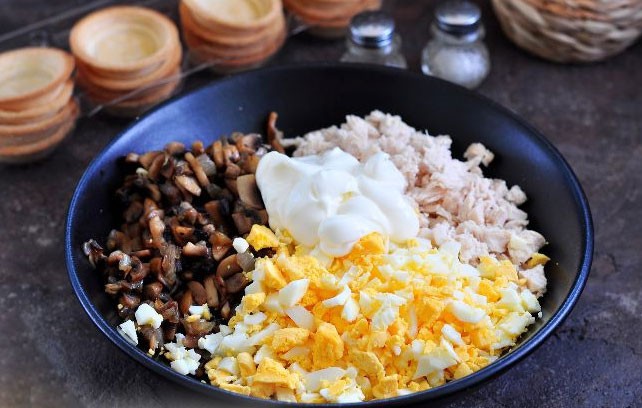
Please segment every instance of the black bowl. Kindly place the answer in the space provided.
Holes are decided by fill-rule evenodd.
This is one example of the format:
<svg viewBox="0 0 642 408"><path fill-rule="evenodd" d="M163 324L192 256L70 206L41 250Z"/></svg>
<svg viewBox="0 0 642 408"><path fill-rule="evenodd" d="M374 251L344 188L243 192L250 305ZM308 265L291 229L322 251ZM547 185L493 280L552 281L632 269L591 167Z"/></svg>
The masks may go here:
<svg viewBox="0 0 642 408"><path fill-rule="evenodd" d="M552 260L547 268L548 291L542 301L543 315L514 349L487 367L471 375L430 390L387 400L356 404L362 406L404 405L421 400L435 400L477 385L512 366L531 352L547 338L569 313L580 295L589 273L593 247L592 223L588 204L576 177L561 155L541 134L510 112L481 96L443 81L398 70L354 65L318 65L265 69L228 78L168 103L136 122L111 143L91 164L80 181L71 202L66 227L66 261L72 286L86 312L99 329L124 352L145 366L174 381L215 397L256 405L259 401L269 405L276 403L232 394L172 371L167 364L153 360L142 351L126 342L114 329L119 322L112 300L103 292L103 284L82 253L81 244L89 238L104 239L117 220L112 197L123 176L117 164L118 159L130 152L140 152L162 148L168 141L177 140L189 143L197 138L209 142L234 131L263 133L268 112L279 112L279 127L290 136L342 122L346 114L364 115L375 109L399 115L409 124L419 129L426 129L432 134L450 134L453 139L453 154L458 158L469 143L482 142L497 155L487 174L521 186L530 198L523 208L529 213L532 228L542 233L550 241L545 250Z"/></svg>

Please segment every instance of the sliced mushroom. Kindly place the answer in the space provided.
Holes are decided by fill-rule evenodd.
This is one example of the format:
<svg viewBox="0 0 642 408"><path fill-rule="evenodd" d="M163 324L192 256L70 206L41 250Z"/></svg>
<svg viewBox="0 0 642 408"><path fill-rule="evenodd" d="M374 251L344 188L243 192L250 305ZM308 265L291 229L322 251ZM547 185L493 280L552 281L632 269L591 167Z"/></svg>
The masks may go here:
<svg viewBox="0 0 642 408"><path fill-rule="evenodd" d="M202 154L196 157L196 158L207 177L212 177L216 176L217 173L216 168L216 164L210 158L207 154Z"/></svg>
<svg viewBox="0 0 642 408"><path fill-rule="evenodd" d="M179 308L180 312L184 315L188 315L189 307L193 305L193 299L191 290L187 289L183 294L179 301Z"/></svg>
<svg viewBox="0 0 642 408"><path fill-rule="evenodd" d="M201 283L195 281L187 282L187 286L192 293L193 301L198 305L202 305L207 303L207 293L205 289Z"/></svg>
<svg viewBox="0 0 642 408"><path fill-rule="evenodd" d="M199 183L203 187L207 187L210 183L210 182L201 165L199 161L190 153L186 153L185 158L191 167ZM201 195L200 194L195 195Z"/></svg>
<svg viewBox="0 0 642 408"><path fill-rule="evenodd" d="M213 143L212 148L212 154L215 164L217 168L223 168L225 165L225 155L223 149L223 143L220 141L222 140L218 140Z"/></svg>
<svg viewBox="0 0 642 408"><path fill-rule="evenodd" d="M235 144L239 153L244 154L251 155L255 155L256 151L261 145L261 137L259 134L254 133L250 134L245 134L247 135L239 134L235 139Z"/></svg>
<svg viewBox="0 0 642 408"><path fill-rule="evenodd" d="M209 240L212 247L212 258L217 261L219 261L229 252L232 247L233 240L221 231L214 231L214 233L210 235Z"/></svg>
<svg viewBox="0 0 642 408"><path fill-rule="evenodd" d="M285 153L285 150L281 144L280 140L283 136L282 132L276 128L276 122L278 118L278 114L275 112L271 112L268 117L267 132L267 140L273 149L280 153Z"/></svg>
<svg viewBox="0 0 642 408"><path fill-rule="evenodd" d="M141 301L140 297L137 295L126 293L122 293L119 299L119 303L125 307L132 309L136 308L140 305Z"/></svg>
<svg viewBox="0 0 642 408"><path fill-rule="evenodd" d="M226 288L228 293L235 294L239 292L245 288L249 284L249 280L247 278L244 273L240 272L233 275L225 280Z"/></svg>
<svg viewBox="0 0 642 408"><path fill-rule="evenodd" d="M190 203L186 202L181 202L180 206L178 210L178 217L181 222L185 222L192 225L196 222L198 216L198 212Z"/></svg>
<svg viewBox="0 0 642 408"><path fill-rule="evenodd" d="M194 178L184 175L175 176L175 180L176 184L195 196L200 196L201 192L201 189Z"/></svg>
<svg viewBox="0 0 642 408"><path fill-rule="evenodd" d="M160 282L156 281L158 282L153 282L144 286L143 291L143 295L144 299L153 301L157 299L160 295L163 290L163 286Z"/></svg>
<svg viewBox="0 0 642 408"><path fill-rule="evenodd" d="M154 160L157 156L162 154L162 152L158 151L151 151L139 156L139 162L143 167L143 168L147 170L151 165Z"/></svg>
<svg viewBox="0 0 642 408"><path fill-rule="evenodd" d="M203 154L205 150L204 147L203 142L199 140L192 142L192 150L193 154L197 156Z"/></svg>
<svg viewBox="0 0 642 408"><path fill-rule="evenodd" d="M200 242L196 245L190 242L189 242L182 248L182 255L190 257L207 257L209 254L209 250L204 242Z"/></svg>
<svg viewBox="0 0 642 408"><path fill-rule="evenodd" d="M219 299L218 292L215 285L213 276L206 276L203 282L203 285L205 289L207 297L207 305L212 308L218 308L219 304Z"/></svg>
<svg viewBox="0 0 642 408"><path fill-rule="evenodd" d="M256 181L255 174L247 174L237 177L237 188L239 199L249 206L255 209L263 209L264 207L263 201L259 190Z"/></svg>
<svg viewBox="0 0 642 408"><path fill-rule="evenodd" d="M225 279L237 273L243 271L237 260L237 255L233 254L222 260L219 264L216 270L216 275L224 279Z"/></svg>
<svg viewBox="0 0 642 408"><path fill-rule="evenodd" d="M163 344L163 334L160 328L154 328L148 325L142 325L139 330L142 336L146 341L148 346L148 352L153 355Z"/></svg>
<svg viewBox="0 0 642 408"><path fill-rule="evenodd" d="M173 155L179 155L185 152L185 146L183 143L177 142L171 142L165 145L165 150L168 154Z"/></svg>

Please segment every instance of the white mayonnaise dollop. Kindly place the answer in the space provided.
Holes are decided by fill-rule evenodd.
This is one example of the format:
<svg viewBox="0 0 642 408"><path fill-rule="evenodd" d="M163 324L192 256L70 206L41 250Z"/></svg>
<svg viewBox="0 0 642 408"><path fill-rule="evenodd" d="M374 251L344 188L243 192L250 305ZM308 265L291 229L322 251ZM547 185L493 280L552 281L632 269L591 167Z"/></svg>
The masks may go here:
<svg viewBox="0 0 642 408"><path fill-rule="evenodd" d="M337 147L320 155L292 158L276 152L270 152L260 160L256 174L257 183L268 213L270 226L274 229L287 230L297 242L333 257L345 256L360 238L372 232L378 232L396 242L403 242L416 236L419 228L419 221L413 207L404 194L406 180L385 153L377 153L362 164L354 157Z"/></svg>

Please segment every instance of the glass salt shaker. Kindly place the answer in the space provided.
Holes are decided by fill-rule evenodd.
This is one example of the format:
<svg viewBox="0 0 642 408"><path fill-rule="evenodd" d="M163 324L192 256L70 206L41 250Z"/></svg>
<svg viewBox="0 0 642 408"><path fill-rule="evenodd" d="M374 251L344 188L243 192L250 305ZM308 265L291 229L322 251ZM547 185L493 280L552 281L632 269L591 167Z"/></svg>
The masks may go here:
<svg viewBox="0 0 642 408"><path fill-rule="evenodd" d="M384 12L380 11L367 11L359 14L352 18L350 23L348 37L346 41L347 50L341 58L341 62L355 62L376 64L402 68L407 68L407 63L401 52L401 37L395 33L395 23L391 16Z"/></svg>
<svg viewBox="0 0 642 408"><path fill-rule="evenodd" d="M487 76L490 70L490 60L488 50L483 42L484 30L481 20L481 12L478 6L470 2L461 0L448 0L436 8L435 19L431 27L433 37L427 44L422 53L422 70L424 74L438 77L471 89L476 88Z"/></svg>

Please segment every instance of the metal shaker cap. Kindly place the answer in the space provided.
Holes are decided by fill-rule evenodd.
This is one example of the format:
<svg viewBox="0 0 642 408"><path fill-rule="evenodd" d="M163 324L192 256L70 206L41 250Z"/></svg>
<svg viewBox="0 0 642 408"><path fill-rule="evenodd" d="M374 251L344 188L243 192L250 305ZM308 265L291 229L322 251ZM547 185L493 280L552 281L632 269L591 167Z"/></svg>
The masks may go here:
<svg viewBox="0 0 642 408"><path fill-rule="evenodd" d="M349 37L352 42L358 45L368 48L384 48L392 43L395 31L395 25L394 21L390 15L381 11L367 11L356 15L351 20L349 30Z"/></svg>
<svg viewBox="0 0 642 408"><path fill-rule="evenodd" d="M458 36L470 34L475 32L480 28L481 11L477 5L471 2L463 0L448 0L439 5L435 12L436 20L436 24L439 29L447 33Z"/></svg>

